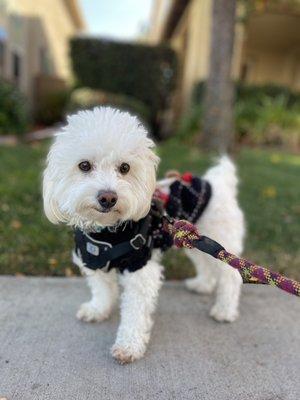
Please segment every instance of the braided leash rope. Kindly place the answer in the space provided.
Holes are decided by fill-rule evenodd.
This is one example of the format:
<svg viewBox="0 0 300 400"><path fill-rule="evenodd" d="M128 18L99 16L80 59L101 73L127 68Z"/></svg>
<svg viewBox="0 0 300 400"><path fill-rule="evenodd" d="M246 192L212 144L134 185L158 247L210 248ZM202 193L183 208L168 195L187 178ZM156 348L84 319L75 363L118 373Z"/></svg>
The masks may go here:
<svg viewBox="0 0 300 400"><path fill-rule="evenodd" d="M173 220L166 216L163 218L163 229L169 233L173 238L174 245L180 248L180 247L191 249L196 248L206 253L238 270L243 279L243 283L260 283L275 286L293 295L300 296L300 282L295 281L269 269L251 262L228 252L218 243L208 237L200 235L195 226L189 222L184 220Z"/></svg>

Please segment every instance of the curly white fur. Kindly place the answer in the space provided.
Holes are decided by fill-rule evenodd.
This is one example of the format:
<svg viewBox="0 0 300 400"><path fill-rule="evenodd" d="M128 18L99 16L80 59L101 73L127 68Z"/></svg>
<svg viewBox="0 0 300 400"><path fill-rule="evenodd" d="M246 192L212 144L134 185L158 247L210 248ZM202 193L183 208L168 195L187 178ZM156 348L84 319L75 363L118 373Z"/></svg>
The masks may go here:
<svg viewBox="0 0 300 400"><path fill-rule="evenodd" d="M104 107L88 111L83 111L68 118L68 125L58 133L48 155L43 184L44 206L45 212L49 220L54 223L62 222L85 229L93 229L99 227L112 226L129 219L138 220L148 213L156 183L156 168L159 160L152 150L154 144L139 121L127 113ZM115 344L112 348L112 355L121 363L131 362L140 358L144 355L150 336L153 315L162 281L162 268L160 264L160 257L155 251L152 258L142 269L133 273L127 272L119 275L114 271L107 272L88 270L74 254L76 263L86 275L92 294L91 300L81 305L77 314L78 318L85 321L101 321L109 317L118 297L118 277L123 290L121 301L121 320ZM242 243L244 232L243 216L237 204L237 180L234 166L228 158L224 156L218 164L207 172L205 178L211 182L213 190L213 196L199 223L201 232L223 244L228 250L238 254L242 251ZM187 288L206 294L217 288L216 302L211 311L211 316L220 321L232 321L238 316L238 304L241 282L239 274L224 265L197 251L189 251L188 255L194 263L198 272L197 277L187 281ZM97 201L98 192L103 190L116 192L118 199L116 205L108 212L103 212ZM130 164L130 171L124 176L119 171L119 166L124 162ZM81 171L78 166L83 161L88 161L91 165L91 170L87 172Z"/></svg>
<svg viewBox="0 0 300 400"><path fill-rule="evenodd" d="M229 251L236 255L240 255L243 249L243 242L245 231L245 226L243 214L239 207L237 199L237 184L238 182L234 165L227 156L223 156L218 162L216 166L212 167L203 177L212 184L212 197L206 209L197 224L199 232L215 240L221 244ZM185 252L190 259L191 259L195 266L197 272L197 276L186 281L187 288L194 291L207 294L213 292L216 288L216 298L214 306L211 310L210 315L219 321L233 322L238 316L239 297L242 281L240 274L235 270L206 254L195 250Z"/></svg>
<svg viewBox="0 0 300 400"><path fill-rule="evenodd" d="M96 108L92 111L82 111L75 115L69 117L67 126L57 134L56 139L49 152L47 162L47 167L44 174L44 209L49 220L54 223L63 222L84 228L90 228L101 225L105 226L114 225L119 221L124 221L130 219L138 220L148 213L150 206L150 200L155 187L155 172L159 159L150 149L155 145L147 136L147 132L136 118L111 108ZM100 213L97 209L98 205L96 195L100 190L109 190L116 191L118 198L118 203L111 213ZM94 168L88 175L81 172L78 167L79 162L88 160ZM130 173L124 177L118 171L118 167L123 161L131 165Z"/></svg>

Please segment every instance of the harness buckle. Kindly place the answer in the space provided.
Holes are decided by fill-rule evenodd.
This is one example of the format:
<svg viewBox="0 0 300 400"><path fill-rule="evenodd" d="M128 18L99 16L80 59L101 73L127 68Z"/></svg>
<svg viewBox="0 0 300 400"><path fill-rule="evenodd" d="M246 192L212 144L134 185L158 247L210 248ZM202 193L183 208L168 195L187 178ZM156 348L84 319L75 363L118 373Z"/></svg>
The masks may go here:
<svg viewBox="0 0 300 400"><path fill-rule="evenodd" d="M143 235L139 233L135 237L130 240L130 244L135 250L139 250L140 249L146 244L146 240Z"/></svg>

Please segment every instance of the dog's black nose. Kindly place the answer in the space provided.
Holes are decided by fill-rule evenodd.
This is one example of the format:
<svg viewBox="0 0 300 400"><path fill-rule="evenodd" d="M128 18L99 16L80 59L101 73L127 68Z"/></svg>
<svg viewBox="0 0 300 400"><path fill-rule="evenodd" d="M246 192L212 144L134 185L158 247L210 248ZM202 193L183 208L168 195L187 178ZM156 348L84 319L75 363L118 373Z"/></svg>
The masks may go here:
<svg viewBox="0 0 300 400"><path fill-rule="evenodd" d="M116 192L112 191L100 191L98 194L97 199L100 205L103 209L107 210L113 207L117 202L118 197Z"/></svg>

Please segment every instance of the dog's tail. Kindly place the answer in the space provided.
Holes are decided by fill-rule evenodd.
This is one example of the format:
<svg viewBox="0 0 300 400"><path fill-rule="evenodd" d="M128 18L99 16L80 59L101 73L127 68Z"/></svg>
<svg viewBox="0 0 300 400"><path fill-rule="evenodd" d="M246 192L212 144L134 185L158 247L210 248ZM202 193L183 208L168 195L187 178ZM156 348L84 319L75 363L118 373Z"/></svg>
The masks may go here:
<svg viewBox="0 0 300 400"><path fill-rule="evenodd" d="M230 193L236 193L237 189L238 180L236 168L233 162L228 155L224 155L216 160L215 166L209 169L205 175L204 178L209 181L213 181L215 185L216 184L223 185L225 184L226 186L231 188L232 192Z"/></svg>

